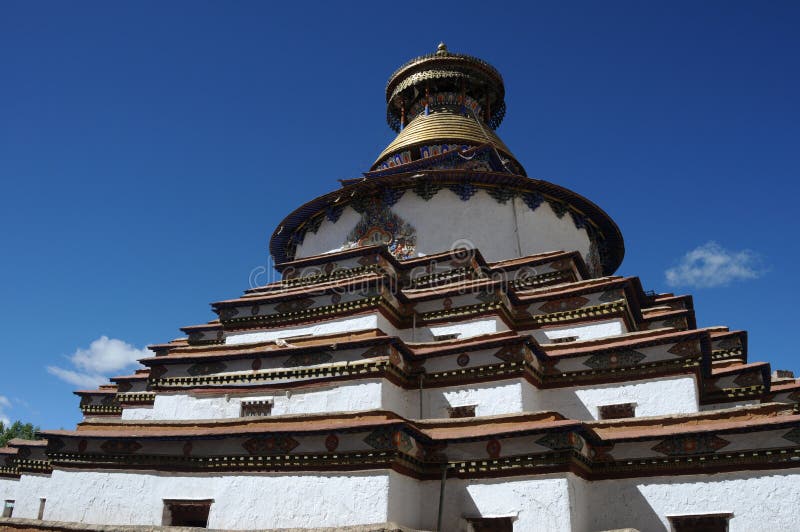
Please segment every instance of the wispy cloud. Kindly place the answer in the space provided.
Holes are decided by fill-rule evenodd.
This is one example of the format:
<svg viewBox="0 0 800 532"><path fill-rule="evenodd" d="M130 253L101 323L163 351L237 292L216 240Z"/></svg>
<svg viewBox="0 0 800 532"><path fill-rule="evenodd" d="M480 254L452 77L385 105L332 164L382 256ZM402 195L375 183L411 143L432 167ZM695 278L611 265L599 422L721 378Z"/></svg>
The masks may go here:
<svg viewBox="0 0 800 532"><path fill-rule="evenodd" d="M87 349L79 348L71 356L67 357L73 368L65 368L57 366L47 366L47 371L53 375L69 383L82 388L92 388L106 382L111 375L137 364L138 359L148 357L151 353L145 349L139 349L121 340L103 336L92 342Z"/></svg>
<svg viewBox="0 0 800 532"><path fill-rule="evenodd" d="M10 421L6 412L6 409L11 409L11 402L7 397L0 395L0 421L5 425L9 425Z"/></svg>
<svg viewBox="0 0 800 532"><path fill-rule="evenodd" d="M701 288L721 286L734 281L753 279L760 277L764 272L760 257L750 250L732 251L724 248L714 241L710 241L686 253L677 265L665 271L667 283L671 286L687 286Z"/></svg>

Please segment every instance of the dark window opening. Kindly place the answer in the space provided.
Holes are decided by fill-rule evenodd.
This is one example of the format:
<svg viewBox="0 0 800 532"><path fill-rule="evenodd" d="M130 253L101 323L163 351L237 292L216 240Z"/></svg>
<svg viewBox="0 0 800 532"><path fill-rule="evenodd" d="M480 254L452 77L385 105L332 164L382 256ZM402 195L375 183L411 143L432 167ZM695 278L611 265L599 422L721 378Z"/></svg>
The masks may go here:
<svg viewBox="0 0 800 532"><path fill-rule="evenodd" d="M243 401L241 404L241 417L270 416L273 405L271 401L265 400L260 401Z"/></svg>
<svg viewBox="0 0 800 532"><path fill-rule="evenodd" d="M475 417L476 405L465 405L461 406L454 406L448 407L449 417L452 418L466 418Z"/></svg>
<svg viewBox="0 0 800 532"><path fill-rule="evenodd" d="M494 518L467 518L468 528L468 532L513 532L513 517L496 517Z"/></svg>
<svg viewBox="0 0 800 532"><path fill-rule="evenodd" d="M674 516L668 517L674 532L729 532L728 523L733 514L728 513L722 513L720 514L690 515L684 516Z"/></svg>
<svg viewBox="0 0 800 532"><path fill-rule="evenodd" d="M447 334L435 335L433 336L434 340L434 341L438 342L458 339L460 335L460 333L455 333L451 334Z"/></svg>
<svg viewBox="0 0 800 532"><path fill-rule="evenodd" d="M603 405L598 407L600 418L602 420L621 419L635 417L635 403L619 403L621 404Z"/></svg>
<svg viewBox="0 0 800 532"><path fill-rule="evenodd" d="M41 520L43 519L46 502L46 498L40 498L40 502L39 507L37 519Z"/></svg>
<svg viewBox="0 0 800 532"><path fill-rule="evenodd" d="M567 337L563 337L550 339L550 342L558 344L559 343L563 343L574 342L578 340L578 336L565 336Z"/></svg>
<svg viewBox="0 0 800 532"><path fill-rule="evenodd" d="M208 519L212 500L164 500L164 525L173 526L186 526L203 528L207 528Z"/></svg>
<svg viewBox="0 0 800 532"><path fill-rule="evenodd" d="M14 507L14 500L5 500L2 515L2 517L11 518L13 513Z"/></svg>

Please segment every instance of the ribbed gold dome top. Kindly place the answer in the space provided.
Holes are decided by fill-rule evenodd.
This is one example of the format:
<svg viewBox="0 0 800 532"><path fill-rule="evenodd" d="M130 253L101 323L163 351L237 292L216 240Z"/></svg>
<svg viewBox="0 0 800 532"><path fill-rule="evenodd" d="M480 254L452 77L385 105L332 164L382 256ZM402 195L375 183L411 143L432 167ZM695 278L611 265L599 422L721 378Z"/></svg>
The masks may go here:
<svg viewBox="0 0 800 532"><path fill-rule="evenodd" d="M412 148L432 144L450 144L465 145L472 147L490 143L505 156L516 160L502 140L489 128L474 118L446 110L441 110L427 115L421 114L412 120L383 151L378 157L373 166L374 168L389 155L406 151Z"/></svg>

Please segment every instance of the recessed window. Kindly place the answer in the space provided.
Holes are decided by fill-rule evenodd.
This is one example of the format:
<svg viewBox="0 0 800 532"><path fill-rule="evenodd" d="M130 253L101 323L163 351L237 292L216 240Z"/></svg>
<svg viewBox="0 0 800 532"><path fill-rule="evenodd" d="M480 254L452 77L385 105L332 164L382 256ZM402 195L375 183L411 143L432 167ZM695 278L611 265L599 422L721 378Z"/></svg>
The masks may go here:
<svg viewBox="0 0 800 532"><path fill-rule="evenodd" d="M14 508L14 500L5 500L3 508L2 517L10 518L12 516Z"/></svg>
<svg viewBox="0 0 800 532"><path fill-rule="evenodd" d="M205 500L164 500L164 507L163 524L169 526L188 526L193 527L206 528L207 526L210 509L213 500L207 499Z"/></svg>
<svg viewBox="0 0 800 532"><path fill-rule="evenodd" d="M635 417L635 403L622 403L616 404L598 406L599 415L601 420L621 419Z"/></svg>
<svg viewBox="0 0 800 532"><path fill-rule="evenodd" d="M513 532L513 521L512 517L496 517L490 518L465 518L468 524L467 531L470 532Z"/></svg>
<svg viewBox="0 0 800 532"><path fill-rule="evenodd" d="M270 416L273 404L272 401L266 400L261 400L259 401L242 401L241 406L241 417Z"/></svg>
<svg viewBox="0 0 800 532"><path fill-rule="evenodd" d="M475 416L476 405L464 405L460 406L454 406L448 407L449 417L452 418L470 418Z"/></svg>
<svg viewBox="0 0 800 532"><path fill-rule="evenodd" d="M556 344L574 342L578 340L578 336L567 336L563 337L555 338L550 339L550 342Z"/></svg>
<svg viewBox="0 0 800 532"><path fill-rule="evenodd" d="M43 520L46 502L46 498L40 498L40 502L39 507L37 519L39 520Z"/></svg>
<svg viewBox="0 0 800 532"><path fill-rule="evenodd" d="M447 334L435 335L433 336L434 340L434 341L439 342L453 340L458 339L460 335L459 333L454 333L452 334Z"/></svg>
<svg viewBox="0 0 800 532"><path fill-rule="evenodd" d="M674 532L728 532L728 523L733 514L729 513L720 513L718 514L703 514L697 515L675 516L668 517Z"/></svg>

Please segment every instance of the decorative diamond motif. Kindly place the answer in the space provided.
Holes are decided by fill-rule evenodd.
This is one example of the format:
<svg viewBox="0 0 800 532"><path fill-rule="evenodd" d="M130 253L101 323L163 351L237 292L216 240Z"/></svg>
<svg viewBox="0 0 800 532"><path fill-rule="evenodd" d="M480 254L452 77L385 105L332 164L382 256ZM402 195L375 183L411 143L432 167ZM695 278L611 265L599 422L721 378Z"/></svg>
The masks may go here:
<svg viewBox="0 0 800 532"><path fill-rule="evenodd" d="M288 453L300 444L289 435L281 434L273 434L263 437L251 438L242 444L243 448L247 450L250 454L271 454Z"/></svg>
<svg viewBox="0 0 800 532"><path fill-rule="evenodd" d="M167 373L167 368L163 365L156 365L150 367L149 378L152 379L157 379L161 377Z"/></svg>
<svg viewBox="0 0 800 532"><path fill-rule="evenodd" d="M669 456L702 454L713 453L729 444L730 442L712 434L679 436L666 439L661 442L652 448L652 450Z"/></svg>
<svg viewBox="0 0 800 532"><path fill-rule="evenodd" d="M315 365L327 363L333 359L333 354L326 352L311 352L309 353L297 353L287 358L283 365L285 367L295 367Z"/></svg>
<svg viewBox="0 0 800 532"><path fill-rule="evenodd" d="M379 450L390 450L395 448L394 435L394 429L391 427L380 427L373 430L369 435L365 437L363 441L372 447Z"/></svg>
<svg viewBox="0 0 800 532"><path fill-rule="evenodd" d="M298 299L289 301L285 301L275 305L274 310L279 313L284 313L301 311L306 309L314 305L314 300L311 298L305 298L303 299Z"/></svg>
<svg viewBox="0 0 800 532"><path fill-rule="evenodd" d="M598 353L593 355L583 362L584 365L596 370L611 369L621 367L637 365L641 360L645 359L646 355L632 349L630 350L619 351L608 353Z"/></svg>
<svg viewBox="0 0 800 532"><path fill-rule="evenodd" d="M198 363L193 365L188 368L187 373L192 376L199 376L220 373L224 371L227 367L223 362L206 362L204 363Z"/></svg>
<svg viewBox="0 0 800 532"><path fill-rule="evenodd" d="M412 439L409 434L402 430L399 430L394 433L394 443L397 449L403 452L410 452L413 448L413 443Z"/></svg>
<svg viewBox="0 0 800 532"><path fill-rule="evenodd" d="M614 290L609 290L602 292L598 299L601 302L611 302L616 301L623 298L623 290L619 289L612 289Z"/></svg>
<svg viewBox="0 0 800 532"><path fill-rule="evenodd" d="M763 384L763 380L762 375L760 371L749 371L737 375L733 382L736 386L745 387L754 386Z"/></svg>
<svg viewBox="0 0 800 532"><path fill-rule="evenodd" d="M678 343L671 347L667 352L683 357L700 355L700 346L698 340L687 340Z"/></svg>
<svg viewBox="0 0 800 532"><path fill-rule="evenodd" d="M800 427L795 427L781 437L796 444L800 446Z"/></svg>
<svg viewBox="0 0 800 532"><path fill-rule="evenodd" d="M578 449L579 451L583 446L583 440L571 432L555 432L553 433L549 433L535 441L536 443L544 447L554 450Z"/></svg>
<svg viewBox="0 0 800 532"><path fill-rule="evenodd" d="M550 313L574 310L585 306L590 300L581 296L576 296L570 298L548 301L539 307L539 310L546 313Z"/></svg>
<svg viewBox="0 0 800 532"><path fill-rule="evenodd" d="M513 345L509 346L505 346L496 352L494 356L506 362L521 362L525 359L524 353L524 349L519 345Z"/></svg>
<svg viewBox="0 0 800 532"><path fill-rule="evenodd" d="M143 446L134 440L107 440L102 443L100 447L105 453L112 454L133 454Z"/></svg>

